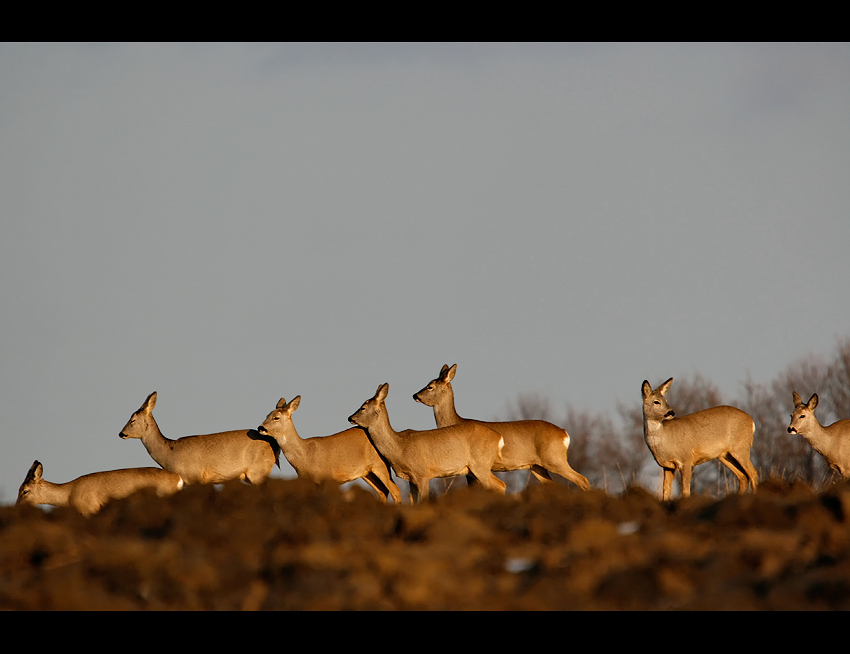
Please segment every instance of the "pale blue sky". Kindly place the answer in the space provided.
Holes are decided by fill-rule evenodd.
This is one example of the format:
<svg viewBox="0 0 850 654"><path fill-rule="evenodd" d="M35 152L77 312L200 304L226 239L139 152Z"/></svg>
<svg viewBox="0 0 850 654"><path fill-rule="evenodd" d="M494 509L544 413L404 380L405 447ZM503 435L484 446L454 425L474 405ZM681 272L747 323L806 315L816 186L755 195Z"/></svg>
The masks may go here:
<svg viewBox="0 0 850 654"><path fill-rule="evenodd" d="M393 427L427 429L434 425L431 411L410 398L447 363L459 364L454 386L460 414L495 419L520 392L540 392L559 413L566 405L613 412L618 401L638 403L640 384L700 372L733 398L747 376L765 382L800 356L828 353L850 330L850 118L850 47L846 44L419 44L4 44L0 46L0 330L0 502L10 503L34 458L43 462L47 479L62 482L96 470L155 465L139 441L119 441L118 432L151 391L159 391L155 417L167 437L257 426L281 397L303 396L294 421L302 437L324 435L347 428L346 418L385 381Z"/></svg>

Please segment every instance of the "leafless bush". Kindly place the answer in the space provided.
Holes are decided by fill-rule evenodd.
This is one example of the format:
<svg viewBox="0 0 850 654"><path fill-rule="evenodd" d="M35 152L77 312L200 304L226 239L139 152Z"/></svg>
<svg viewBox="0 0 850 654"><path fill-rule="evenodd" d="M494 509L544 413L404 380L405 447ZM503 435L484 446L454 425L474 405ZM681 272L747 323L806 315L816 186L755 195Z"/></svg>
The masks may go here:
<svg viewBox="0 0 850 654"><path fill-rule="evenodd" d="M680 416L727 403L746 411L754 420L756 427L751 458L762 480L772 476L791 481L800 479L818 489L833 481L834 477L823 457L812 449L801 436L786 433L790 414L793 409L792 392L796 391L805 400L817 392L820 400L818 417L824 425L850 416L850 337L839 341L830 358L810 355L793 362L772 381L762 384L749 379L743 384L743 397L728 402L714 384L699 374L689 377L676 377L668 397L671 407ZM635 403L618 404L619 428L605 412L595 414L568 407L563 421L555 420L549 399L535 394L524 394L508 407L508 420L541 419L560 424L571 436L569 459L572 467L586 476L593 486L615 494L630 485L656 486L655 472L659 470L644 442L642 408L636 396ZM724 495L737 489L738 483L725 466L715 461L694 468L692 492ZM506 475L521 475L513 480L513 490L520 490L528 484L525 471Z"/></svg>
<svg viewBox="0 0 850 654"><path fill-rule="evenodd" d="M647 453L641 432L636 439L633 435L624 436L625 431L617 429L610 417L603 413L592 413L567 407L565 419L559 421L554 418L550 402L547 398L532 394L524 394L508 407L507 420L546 420L566 429L570 436L568 456L571 467L587 477L592 486L614 493L623 491L627 486L636 484L647 461ZM525 471L505 473L502 477L508 484L508 489L523 490L527 483L539 483Z"/></svg>
<svg viewBox="0 0 850 654"><path fill-rule="evenodd" d="M587 477L592 486L614 493L623 491L626 487L634 482L641 469L643 452L636 450L632 444L622 439L621 432L616 429L612 420L603 413L592 413L576 409L570 406L561 424L571 436L569 458L571 466Z"/></svg>
<svg viewBox="0 0 850 654"><path fill-rule="evenodd" d="M793 410L792 392L796 392L805 400L817 393L820 401L818 417L823 424L830 424L838 419L850 416L850 337L838 343L830 361L819 356L810 355L793 362L769 384L757 384L750 380L745 384L744 408L753 416L757 426L754 443L755 461L761 475L772 475L788 480L800 479L818 489L832 482L834 477L823 457L812 449L801 436L787 433L790 415Z"/></svg>
<svg viewBox="0 0 850 654"><path fill-rule="evenodd" d="M829 366L826 383L824 390L826 405L836 419L850 418L850 336L838 342L835 355Z"/></svg>

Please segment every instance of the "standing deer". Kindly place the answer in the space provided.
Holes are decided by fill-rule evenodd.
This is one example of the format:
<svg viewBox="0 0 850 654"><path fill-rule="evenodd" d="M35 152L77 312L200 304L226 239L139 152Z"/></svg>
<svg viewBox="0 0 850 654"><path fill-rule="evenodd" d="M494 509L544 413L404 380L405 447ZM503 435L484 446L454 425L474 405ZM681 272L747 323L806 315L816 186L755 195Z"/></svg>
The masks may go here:
<svg viewBox="0 0 850 654"><path fill-rule="evenodd" d="M119 435L122 439L139 438L153 459L163 468L178 473L186 484L217 484L236 479L253 484L263 483L269 476L274 465L279 465L279 446L274 440L253 430L241 430L202 435L189 436L173 440L163 436L152 414L158 396L154 391L148 397L139 410L134 413Z"/></svg>
<svg viewBox="0 0 850 654"><path fill-rule="evenodd" d="M387 463L380 456L361 427L356 427L328 436L303 439L298 434L292 421L292 413L298 408L301 398L297 396L287 404L284 398L280 399L275 409L256 430L261 434L270 436L275 439L284 455L300 477L309 479L317 483L330 480L342 484L361 478L375 490L385 504L390 494L396 504L400 503L400 491L391 478Z"/></svg>
<svg viewBox="0 0 850 654"><path fill-rule="evenodd" d="M63 484L54 484L42 478L43 465L35 460L19 490L16 505L35 505L46 504L61 507L70 507L86 517L96 514L111 500L122 499L142 489L154 489L159 497L170 496L183 488L183 481L178 474L158 468L144 468L122 469L92 473Z"/></svg>
<svg viewBox="0 0 850 654"><path fill-rule="evenodd" d="M850 419L840 420L827 427L822 426L814 414L814 410L818 404L818 394L813 394L807 403L803 403L799 395L793 391L793 399L795 406L787 432L802 435L813 449L825 457L831 469L838 472L844 480L850 479Z"/></svg>
<svg viewBox="0 0 850 654"><path fill-rule="evenodd" d="M645 440L656 461L663 469L663 501L671 498L671 485L676 469L682 473L682 497L689 497L692 467L711 460L717 459L733 472L739 481L739 493L744 493L749 483L755 493L757 486L757 473L750 460L750 454L755 426L754 422L748 414L732 406L718 406L677 418L665 398L673 381L671 377L654 391L647 380L642 385L644 428Z"/></svg>
<svg viewBox="0 0 850 654"><path fill-rule="evenodd" d="M552 482L551 471L573 482L583 490L589 490L591 486L584 476L572 469L566 457L571 438L566 431L549 422L538 420L528 420L501 422L484 422L460 417L455 409L453 390L451 384L456 372L457 364L450 368L444 364L438 377L413 396L414 400L433 408L437 426L441 428L453 425L470 424L482 424L500 434L505 441L500 460L496 461L493 469L497 471L508 471L529 469L538 480L545 483Z"/></svg>
<svg viewBox="0 0 850 654"><path fill-rule="evenodd" d="M411 483L411 503L416 496L421 502L429 498L429 483L430 479L461 475L471 475L486 488L505 494L506 484L491 472L504 444L504 439L497 433L481 424L471 423L423 431L406 430L398 433L391 426L384 400L388 393L388 383L379 386L375 396L364 403L349 419L351 423L364 428L375 447L390 463L397 476Z"/></svg>

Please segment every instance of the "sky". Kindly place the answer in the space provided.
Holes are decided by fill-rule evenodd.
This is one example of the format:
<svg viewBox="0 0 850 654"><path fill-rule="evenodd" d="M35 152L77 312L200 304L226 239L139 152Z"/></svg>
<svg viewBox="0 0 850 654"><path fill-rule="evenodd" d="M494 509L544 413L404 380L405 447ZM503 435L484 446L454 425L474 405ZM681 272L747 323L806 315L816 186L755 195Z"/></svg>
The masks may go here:
<svg viewBox="0 0 850 654"><path fill-rule="evenodd" d="M45 479L61 483L95 471L156 465L140 443L117 435L150 392L158 391L155 418L167 438L258 426L281 398L303 397L292 422L304 438L348 429L347 418L386 381L393 428L432 429L433 412L411 398L447 364L459 365L453 383L458 413L468 418L499 419L521 393L548 397L556 413L571 407L597 412L640 401L640 384L700 373L733 399L747 378L766 383L800 357L827 354L850 332L850 52L849 44L89 44L3 43L0 54L0 504L10 504L34 459L43 462ZM285 460L274 476L295 476Z"/></svg>

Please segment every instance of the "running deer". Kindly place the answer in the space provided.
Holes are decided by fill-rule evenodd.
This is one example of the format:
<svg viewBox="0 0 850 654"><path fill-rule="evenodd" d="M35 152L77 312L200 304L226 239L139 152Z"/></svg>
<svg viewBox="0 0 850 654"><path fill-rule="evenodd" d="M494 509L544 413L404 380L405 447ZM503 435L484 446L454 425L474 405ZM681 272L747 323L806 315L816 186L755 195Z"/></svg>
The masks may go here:
<svg viewBox="0 0 850 654"><path fill-rule="evenodd" d="M309 479L317 483L332 481L342 484L361 478L375 490L385 504L390 494L396 504L400 503L400 490L391 478L387 463L380 456L361 427L355 427L329 436L301 439L292 421L292 414L300 404L301 397L297 396L288 403L282 397L275 408L257 429L260 434L269 436L275 439L284 455L300 477Z"/></svg>
<svg viewBox="0 0 850 654"><path fill-rule="evenodd" d="M70 507L86 517L96 514L110 501L124 498L142 489L154 489L159 497L170 496L183 488L183 481L178 474L158 468L144 468L122 469L92 473L63 484L56 484L43 479L43 465L35 460L19 490L16 505L38 505L45 504L61 507Z"/></svg>
<svg viewBox="0 0 850 654"><path fill-rule="evenodd" d="M591 486L586 478L571 467L566 457L571 438L565 430L549 422L538 420L528 420L501 422L484 422L460 417L455 409L453 390L451 384L456 372L457 364L450 367L444 364L438 377L413 396L414 400L433 408L437 426L441 428L453 425L470 424L482 424L500 434L505 442L500 459L495 462L493 471L508 471L529 469L538 480L545 483L553 481L549 473L553 472L576 484L581 490L589 490Z"/></svg>
<svg viewBox="0 0 850 654"><path fill-rule="evenodd" d="M420 502L428 500L430 479L461 475L472 475L483 487L505 494L506 484L491 472L505 440L497 433L481 424L471 423L423 431L408 430L397 432L392 428L384 401L388 393L388 383L379 386L375 396L364 403L349 419L351 423L364 428L375 447L389 462L397 476L411 483L411 503L417 496Z"/></svg>
<svg viewBox="0 0 850 654"><path fill-rule="evenodd" d="M656 461L663 469L663 501L671 498L671 485L676 469L682 473L682 497L690 496L691 473L694 466L712 460L717 459L733 472L738 479L740 493L744 493L749 483L755 493L757 486L757 473L750 460L750 454L755 426L753 420L747 413L730 406L718 406L676 418L665 397L673 382L672 377L653 391L648 381L642 383L644 430L645 440Z"/></svg>
<svg viewBox="0 0 850 654"><path fill-rule="evenodd" d="M802 435L813 449L825 457L830 467L841 475L844 480L850 479L850 419L840 420L827 427L822 426L814 414L814 410L818 405L818 394L813 394L807 403L803 403L799 395L793 391L793 399L795 406L787 432Z"/></svg>
<svg viewBox="0 0 850 654"><path fill-rule="evenodd" d="M162 468L178 473L186 484L217 484L238 478L247 483L258 484L265 482L275 464L279 465L279 446L274 440L253 430L241 430L202 435L189 436L173 440L164 437L152 414L158 396L154 391L148 397L139 410L134 413L119 435L121 439L139 438L152 457Z"/></svg>

